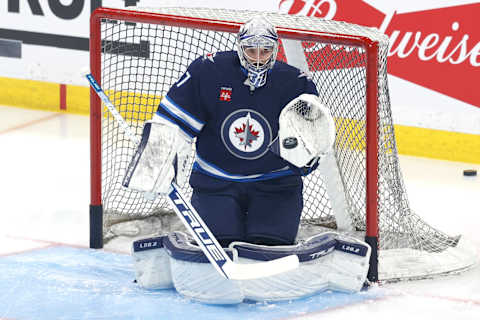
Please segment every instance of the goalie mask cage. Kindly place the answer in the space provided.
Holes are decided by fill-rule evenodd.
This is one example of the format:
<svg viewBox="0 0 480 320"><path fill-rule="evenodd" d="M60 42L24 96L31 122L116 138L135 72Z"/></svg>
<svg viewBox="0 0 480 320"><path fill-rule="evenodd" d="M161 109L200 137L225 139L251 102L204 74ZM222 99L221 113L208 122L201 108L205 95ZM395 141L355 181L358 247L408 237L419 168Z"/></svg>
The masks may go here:
<svg viewBox="0 0 480 320"><path fill-rule="evenodd" d="M338 167L340 186L336 192L341 193L345 203L345 212L352 228L344 231L356 235L360 234L372 247L369 275L371 281L421 278L464 270L473 265L476 259L475 250L460 236L452 237L428 225L410 208L400 170L387 84L387 66L388 38L376 29L336 21L271 13L263 13L276 27L281 40L278 58L301 67L308 68L323 104L329 108L335 120L336 130L333 166ZM199 56L220 51L235 50L235 36L241 24L250 18L255 12L215 9L168 8L140 11L99 8L92 13L90 39L91 71L113 103L135 132L140 136L144 121L150 119L155 112L161 99L185 71L190 62ZM91 172L90 247L101 248L116 222L144 218L168 208L165 200L146 201L142 194L123 188L121 182L135 148L92 90L91 95ZM326 190L326 176L317 170L304 179L304 210L302 214L302 227L308 229L320 224L319 230L328 226L340 230L331 191ZM184 186L186 194L191 191L188 186Z"/></svg>

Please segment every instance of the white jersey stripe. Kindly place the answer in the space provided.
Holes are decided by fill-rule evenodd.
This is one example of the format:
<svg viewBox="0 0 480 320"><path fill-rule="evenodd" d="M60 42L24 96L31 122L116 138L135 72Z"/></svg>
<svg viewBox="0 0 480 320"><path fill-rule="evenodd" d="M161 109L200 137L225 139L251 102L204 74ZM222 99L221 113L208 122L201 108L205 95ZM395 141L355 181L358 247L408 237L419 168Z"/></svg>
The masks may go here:
<svg viewBox="0 0 480 320"><path fill-rule="evenodd" d="M194 136L193 136L188 132L168 117L162 114L157 112L158 113L155 113L152 119L154 121L160 121L155 118L161 118L177 126L180 130L179 132L183 138L187 141L191 143L193 143L194 139Z"/></svg>
<svg viewBox="0 0 480 320"><path fill-rule="evenodd" d="M263 174L243 175L235 175L228 173L221 169L211 164L204 160L196 153L196 165L203 171L215 177L219 178L223 180L229 180L233 181L244 182L270 179L283 176L292 175L293 173L288 166L268 173Z"/></svg>
<svg viewBox="0 0 480 320"><path fill-rule="evenodd" d="M167 96L160 102L161 106L168 112L177 118L181 120L186 124L193 130L198 133L204 126L204 122L197 119L179 106L172 100Z"/></svg>

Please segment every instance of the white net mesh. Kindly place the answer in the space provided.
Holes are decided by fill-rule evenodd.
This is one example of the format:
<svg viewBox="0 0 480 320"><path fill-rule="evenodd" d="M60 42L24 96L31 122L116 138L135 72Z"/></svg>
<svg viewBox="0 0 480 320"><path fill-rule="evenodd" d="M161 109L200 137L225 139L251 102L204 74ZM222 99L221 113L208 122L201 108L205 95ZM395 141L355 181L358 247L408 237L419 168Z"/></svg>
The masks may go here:
<svg viewBox="0 0 480 320"><path fill-rule="evenodd" d="M366 225L366 145L376 141L366 141L367 56L363 46L345 44L354 36L361 36L370 41L377 41L379 46L378 61L378 113L378 204L380 251L379 276L381 280L423 277L433 274L453 272L467 268L475 262L475 252L458 237L452 237L430 226L411 210L400 171L387 83L387 62L388 38L375 29L334 21L269 13L267 18L279 28L279 34L282 39L282 30L308 30L333 37L324 43L307 39L301 41L301 47L321 101L330 111L335 120L336 136L334 151L346 202L347 211L355 232L364 236ZM124 117L140 136L144 121L151 118L161 99L194 59L207 53L235 49L235 34L205 29L201 24L187 28L166 25L159 17L155 23L136 23L125 21L104 19L101 25L102 53L101 82L104 90ZM154 202L146 202L142 194L125 189L120 185L126 169L135 149L109 114L105 111L102 123L102 198L104 209L104 228L106 241L120 232L113 227L119 222L143 219L157 215L164 220L164 213L169 211L165 200L159 199ZM317 170L305 179L303 222L302 232L314 233L319 231L319 226L336 228L336 221L332 211L332 203L325 186L326 177ZM166 8L154 10L166 14L216 20L215 24L220 31L222 25L245 21L255 13L243 11L176 8ZM155 233L169 230L158 223L148 232ZM278 60L285 60L284 46L280 44ZM185 193L190 194L189 186L185 186Z"/></svg>

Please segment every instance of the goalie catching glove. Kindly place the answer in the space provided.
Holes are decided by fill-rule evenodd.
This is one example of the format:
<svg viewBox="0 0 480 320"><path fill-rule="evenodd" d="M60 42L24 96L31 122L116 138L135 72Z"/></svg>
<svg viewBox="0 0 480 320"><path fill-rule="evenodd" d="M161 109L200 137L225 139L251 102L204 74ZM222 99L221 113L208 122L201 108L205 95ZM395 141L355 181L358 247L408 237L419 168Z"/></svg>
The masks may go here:
<svg viewBox="0 0 480 320"><path fill-rule="evenodd" d="M282 109L279 119L279 127L278 136L272 142L269 147L270 150L294 166L299 170L302 175L306 175L316 168L321 157L329 152L332 148L335 138L335 126L334 121L329 111L320 101L318 97L312 94L302 94L290 102Z"/></svg>
<svg viewBox="0 0 480 320"><path fill-rule="evenodd" d="M142 135L141 141L128 167L123 182L123 186L135 190L143 192L146 199L153 200L159 195L167 195L171 189L171 184L174 178L178 185L182 185L187 182L189 171L189 159L192 153L191 144L189 140L181 131L177 125L155 114L151 120L145 122Z"/></svg>

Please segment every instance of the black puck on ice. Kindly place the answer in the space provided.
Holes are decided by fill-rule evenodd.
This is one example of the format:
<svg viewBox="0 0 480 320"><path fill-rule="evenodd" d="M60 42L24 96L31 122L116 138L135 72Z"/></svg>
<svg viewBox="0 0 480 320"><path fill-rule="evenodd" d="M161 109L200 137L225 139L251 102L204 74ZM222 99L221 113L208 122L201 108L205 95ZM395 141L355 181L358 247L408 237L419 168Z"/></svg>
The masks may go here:
<svg viewBox="0 0 480 320"><path fill-rule="evenodd" d="M466 169L468 170L464 170L463 173L464 176L475 176L477 175L477 171L473 169Z"/></svg>

